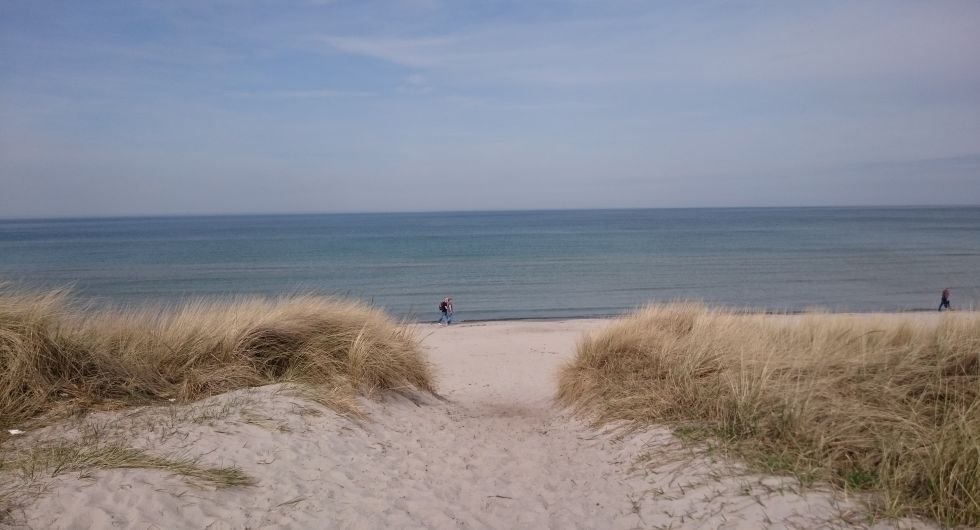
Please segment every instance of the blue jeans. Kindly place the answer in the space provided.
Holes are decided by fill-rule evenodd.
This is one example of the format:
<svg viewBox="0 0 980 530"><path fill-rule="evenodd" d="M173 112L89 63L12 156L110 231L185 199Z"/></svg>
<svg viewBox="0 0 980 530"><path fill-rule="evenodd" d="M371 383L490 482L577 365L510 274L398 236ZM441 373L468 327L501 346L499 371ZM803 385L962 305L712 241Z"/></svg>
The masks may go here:
<svg viewBox="0 0 980 530"><path fill-rule="evenodd" d="M439 321L440 323L444 323L448 325L452 323L454 314L446 312L442 312L442 316L441 316Z"/></svg>

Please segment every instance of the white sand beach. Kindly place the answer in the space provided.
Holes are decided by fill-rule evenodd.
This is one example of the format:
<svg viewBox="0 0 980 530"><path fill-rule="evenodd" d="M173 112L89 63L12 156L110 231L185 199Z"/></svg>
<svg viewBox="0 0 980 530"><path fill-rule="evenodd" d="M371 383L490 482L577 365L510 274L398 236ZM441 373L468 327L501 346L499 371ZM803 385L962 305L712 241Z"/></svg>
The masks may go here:
<svg viewBox="0 0 980 530"><path fill-rule="evenodd" d="M818 488L803 490L791 479L758 475L680 444L665 428L617 438L614 434L594 431L554 405L556 369L571 356L582 333L605 326L603 319L569 321L466 323L445 327L422 325L419 333L436 369L442 399L417 394L391 395L365 401L366 421L343 418L279 385L233 392L190 405L171 405L88 415L83 424L160 454L193 456L210 465L236 465L257 481L255 485L216 489L150 469L102 470L65 474L46 480L46 491L15 514L18 525L34 528L545 528L701 528L930 527L930 523L914 520L870 522L860 502ZM25 440L79 435L79 422L67 422L25 435Z"/></svg>

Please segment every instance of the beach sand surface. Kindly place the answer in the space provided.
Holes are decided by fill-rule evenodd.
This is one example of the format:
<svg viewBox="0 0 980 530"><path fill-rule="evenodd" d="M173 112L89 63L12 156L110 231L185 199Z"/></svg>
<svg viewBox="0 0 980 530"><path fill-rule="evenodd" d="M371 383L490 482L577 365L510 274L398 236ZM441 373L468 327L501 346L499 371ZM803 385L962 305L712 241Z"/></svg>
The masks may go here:
<svg viewBox="0 0 980 530"><path fill-rule="evenodd" d="M502 528L604 528L834 528L838 527L925 528L932 524L917 520L870 521L860 500L819 488L801 489L793 479L755 474L680 443L667 429L657 428L622 436L591 429L555 406L556 372L571 357L582 334L609 324L603 320L464 323L446 327L419 325L419 333L436 369L441 397L408 392L364 400L365 420L348 419L302 398L295 390L279 385L237 391L187 405L170 405L96 414L27 434L25 440L75 436L93 428L110 437L161 454L193 456L210 465L237 465L257 481L254 486L218 489L149 469L101 470L60 475L46 481L46 492L17 512L20 525L32 528Z"/></svg>

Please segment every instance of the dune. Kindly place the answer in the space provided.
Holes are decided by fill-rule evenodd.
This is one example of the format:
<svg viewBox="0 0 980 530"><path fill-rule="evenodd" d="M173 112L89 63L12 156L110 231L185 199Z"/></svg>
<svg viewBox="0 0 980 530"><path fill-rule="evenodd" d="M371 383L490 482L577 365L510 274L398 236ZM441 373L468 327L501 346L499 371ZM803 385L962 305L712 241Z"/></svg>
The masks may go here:
<svg viewBox="0 0 980 530"><path fill-rule="evenodd" d="M980 316L970 312L911 314L850 314L758 315L688 303L649 306L582 341L574 361L561 370L559 399L600 426L619 421L634 429L667 424L688 440L697 441L764 471L792 474L805 483L828 483L847 491L867 493L874 513L883 518L914 514L951 526L980 524Z"/></svg>
<svg viewBox="0 0 980 530"><path fill-rule="evenodd" d="M422 325L415 328L434 368L439 395L416 389L395 389L359 400L363 418L341 413L307 399L299 388L283 383L236 390L188 404L167 404L101 412L55 423L3 441L8 452L57 440L79 441L98 448L122 440L135 449L205 470L238 469L245 480L239 484L181 472L177 468L48 469L35 478L30 497L6 514L4 525L37 528L96 528L119 527L164 528L589 528L930 527L933 523L912 519L874 520L859 498L818 486L803 488L795 479L752 472L737 463L693 449L662 426L632 431L596 430L554 403L558 368L573 359L581 334L605 328L608 320L571 320L567 321L468 323L446 327Z"/></svg>

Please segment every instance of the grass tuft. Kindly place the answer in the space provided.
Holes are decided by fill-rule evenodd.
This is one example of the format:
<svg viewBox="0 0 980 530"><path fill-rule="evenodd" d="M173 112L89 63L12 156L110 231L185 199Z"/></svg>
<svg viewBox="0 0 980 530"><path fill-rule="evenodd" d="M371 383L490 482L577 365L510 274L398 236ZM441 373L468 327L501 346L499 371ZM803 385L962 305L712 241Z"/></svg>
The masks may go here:
<svg viewBox="0 0 980 530"><path fill-rule="evenodd" d="M0 453L0 519L0 525L7 523L17 525L22 516L20 510L32 500L44 494L53 478L68 473L77 473L79 477L90 477L93 470L134 468L158 470L180 476L195 484L220 488L254 485L254 480L238 467L215 467L204 465L197 458L161 456L139 449L104 441L98 434L90 435L74 440L51 440L33 444L29 447Z"/></svg>
<svg viewBox="0 0 980 530"><path fill-rule="evenodd" d="M20 472L22 478L31 481L43 478L52 478L59 475L72 472L84 472L94 469L140 468L161 470L217 487L248 486L255 482L238 467L210 467L202 465L197 459L164 457L155 455L143 450L110 443L103 443L92 445L79 444L74 441L58 441L31 448L4 465L14 472Z"/></svg>
<svg viewBox="0 0 980 530"><path fill-rule="evenodd" d="M923 514L946 524L980 525L980 317L946 314L937 320L821 314L798 316L745 315L689 303L649 307L583 340L575 359L561 370L558 399L600 424L623 420L635 429L654 424L671 424L685 439L710 440L763 470L792 473L804 481L823 480L847 489L878 492L882 501L877 511L883 515Z"/></svg>
<svg viewBox="0 0 980 530"><path fill-rule="evenodd" d="M356 394L405 389L433 390L431 370L411 329L401 326L379 310L360 303L312 295L300 295L284 298L251 298L228 302L200 301L169 309L89 310L78 307L65 291L23 292L0 286L0 429L24 428L29 420L40 423L71 413L169 401L187 402L241 388L281 382L301 383L317 401L345 413L356 414Z"/></svg>

